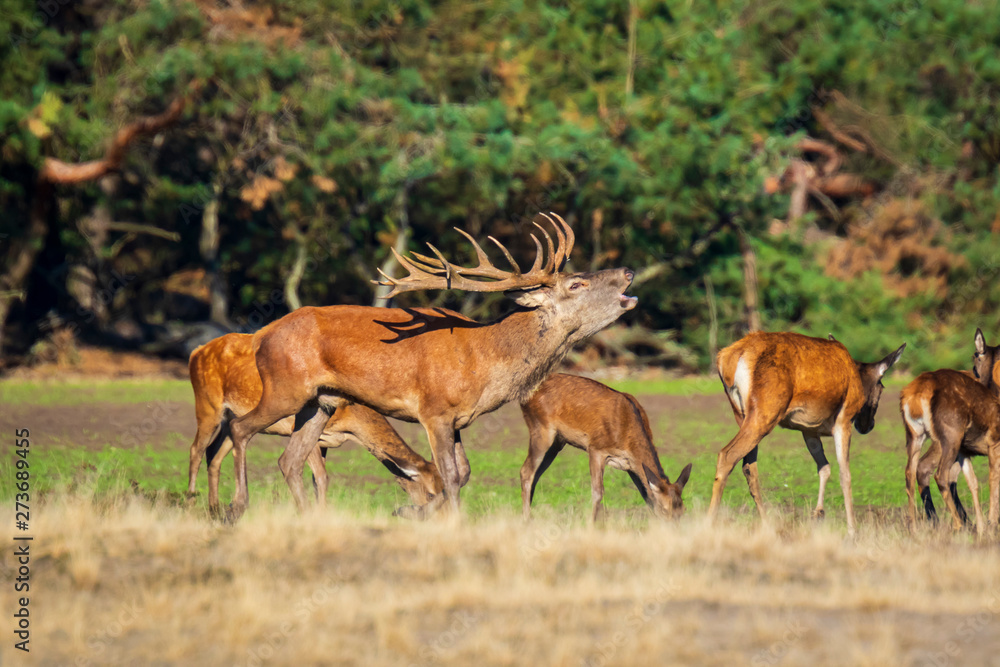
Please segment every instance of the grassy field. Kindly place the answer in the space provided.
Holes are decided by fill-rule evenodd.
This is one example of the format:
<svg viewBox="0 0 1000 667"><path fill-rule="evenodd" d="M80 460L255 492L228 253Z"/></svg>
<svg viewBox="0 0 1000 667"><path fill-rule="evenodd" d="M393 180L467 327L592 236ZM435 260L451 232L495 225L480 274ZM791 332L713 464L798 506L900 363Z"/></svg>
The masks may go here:
<svg viewBox="0 0 1000 667"><path fill-rule="evenodd" d="M194 504L185 503L187 451L195 427L189 385L184 381L110 381L71 385L20 382L0 384L0 493L3 525L13 526L14 428L31 430L34 617L30 664L470 664L802 664L989 664L1000 652L1000 556L994 543L926 525L913 537L903 530L903 436L896 389L886 390L874 432L853 438L851 459L860 536L847 542L836 470L828 486L826 522L808 521L816 493L816 469L798 434L778 430L762 443L759 469L772 520L761 527L738 469L726 487L724 520L714 529L704 522L718 450L737 432L728 407L713 378L618 386L637 395L648 411L666 472L673 477L690 460L695 468L684 494L688 515L679 524L652 520L626 474L609 469L606 475L607 520L595 530L586 526L590 497L586 455L565 449L538 486L532 523L521 522L518 471L526 452L527 432L516 406L479 419L464 436L474 476L463 492L464 521L412 523L390 517L393 509L409 502L387 471L362 449L329 452L330 509L297 517L275 464L283 439L258 436L250 446L251 511L235 528L208 520L204 491ZM11 570L6 559L0 577L2 611L13 608ZM420 427L398 423L402 435L426 456L429 450ZM21 657L5 632L0 664L22 664ZM232 495L231 465L224 466L223 500Z"/></svg>

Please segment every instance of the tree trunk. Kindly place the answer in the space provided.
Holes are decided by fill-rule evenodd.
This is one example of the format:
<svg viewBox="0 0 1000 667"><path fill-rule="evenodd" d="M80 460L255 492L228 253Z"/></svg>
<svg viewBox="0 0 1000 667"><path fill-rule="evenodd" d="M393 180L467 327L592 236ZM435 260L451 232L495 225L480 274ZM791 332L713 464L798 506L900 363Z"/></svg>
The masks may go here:
<svg viewBox="0 0 1000 667"><path fill-rule="evenodd" d="M705 275L704 280L706 291L706 297L709 310L709 316L710 322L708 336L708 348L710 356L710 373L717 373L716 359L718 351L717 346L718 328L717 305L712 282L709 276Z"/></svg>
<svg viewBox="0 0 1000 667"><path fill-rule="evenodd" d="M398 226L398 231L394 246L395 251L400 254L405 253L410 235L410 228L408 218L408 186L404 186L397 194L394 204ZM389 305L388 300L382 298L393 289L389 286L378 285L376 289L376 293L372 306L385 307ZM397 264L394 254L390 253L380 269L384 275L391 276Z"/></svg>
<svg viewBox="0 0 1000 667"><path fill-rule="evenodd" d="M297 291L304 273L305 266L307 262L306 243L306 237L300 230L296 230L295 236L296 250L296 255L291 269L286 279L284 293L286 305L290 311L298 309L302 305Z"/></svg>
<svg viewBox="0 0 1000 667"><path fill-rule="evenodd" d="M35 192L27 231L24 237L10 255L11 259L8 270L0 278L0 360L3 360L3 346L6 323L15 300L23 300L26 281L34 266L37 257L43 247L48 232L47 211L47 201L51 194L51 184L40 180Z"/></svg>
<svg viewBox="0 0 1000 667"><path fill-rule="evenodd" d="M224 282L221 273L218 256L220 237L218 214L219 208L219 200L222 190L221 173L212 184L212 196L206 204L202 216L202 227L199 243L199 251L205 268L210 294L210 320L227 328L232 328L228 318L228 301Z"/></svg>
<svg viewBox="0 0 1000 667"><path fill-rule="evenodd" d="M749 238L743 230L739 229L738 234L741 253L743 261L744 289L747 318L748 332L760 331L762 327L758 304L758 285L756 267L756 257L751 244Z"/></svg>

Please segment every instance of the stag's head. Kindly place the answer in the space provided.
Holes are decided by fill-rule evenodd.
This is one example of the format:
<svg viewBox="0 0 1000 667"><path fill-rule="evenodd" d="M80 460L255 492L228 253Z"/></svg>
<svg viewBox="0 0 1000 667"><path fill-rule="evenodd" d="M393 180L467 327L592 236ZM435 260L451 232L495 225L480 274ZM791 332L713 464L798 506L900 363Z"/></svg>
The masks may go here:
<svg viewBox="0 0 1000 667"><path fill-rule="evenodd" d="M684 512L682 492L690 476L692 465L690 462L682 471L675 482L671 483L666 474L661 475L644 464L643 466L650 495L649 500L654 513L664 518L673 519L680 518Z"/></svg>
<svg viewBox="0 0 1000 667"><path fill-rule="evenodd" d="M881 360L874 363L856 363L860 376L865 400L864 404L854 418L854 425L857 431L862 434L868 434L875 426L875 416L883 390L882 379L885 374L900 357L905 347L905 342L898 349Z"/></svg>
<svg viewBox="0 0 1000 667"><path fill-rule="evenodd" d="M986 344L982 330L977 328L974 339L973 372L978 381L986 387L997 386L1000 379L996 362L1000 362L1000 346L990 346Z"/></svg>
<svg viewBox="0 0 1000 667"><path fill-rule="evenodd" d="M622 314L636 306L637 298L625 295L635 274L630 270L623 268L584 273L566 273L562 271L575 242L573 231L561 216L541 214L553 227L556 237L555 242L546 229L535 222L545 242L545 250L539 236L530 234L536 246L536 257L533 267L524 273L505 247L493 237L488 237L503 254L512 269L502 270L495 267L479 244L462 229L455 229L469 240L477 255L478 267L464 267L451 264L433 245L427 244L435 257L412 253L410 257L404 257L392 250L397 260L409 273L406 277L397 279L384 275L379 284L394 287L384 298L390 298L402 292L430 289L459 289L468 291L491 292L502 291L523 307L543 310L557 318L567 333L567 342L574 343L587 338L616 320Z"/></svg>

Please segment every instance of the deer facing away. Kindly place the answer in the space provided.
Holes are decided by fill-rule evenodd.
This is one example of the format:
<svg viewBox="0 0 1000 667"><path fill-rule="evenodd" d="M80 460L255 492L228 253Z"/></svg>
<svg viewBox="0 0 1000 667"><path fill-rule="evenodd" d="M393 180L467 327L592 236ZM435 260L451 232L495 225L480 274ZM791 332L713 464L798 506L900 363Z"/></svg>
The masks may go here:
<svg viewBox="0 0 1000 667"><path fill-rule="evenodd" d="M542 475L564 447L570 445L587 451L589 457L593 505L590 519L592 523L598 519L604 493L603 476L607 465L627 472L644 500L656 514L670 518L679 517L683 512L681 493L690 475L692 464L688 464L673 483L665 476L652 440L652 434L645 411L633 396L612 389L598 382L586 378L563 374L555 374L547 378L521 407L530 435L529 452L520 472L524 516L528 519L535 488Z"/></svg>
<svg viewBox="0 0 1000 667"><path fill-rule="evenodd" d="M1000 354L1000 346L987 346L981 330L977 329L974 340L973 372L942 370L921 374L903 390L899 401L905 427L907 452L906 483L908 499L908 519L912 530L916 524L914 484L918 486L928 518L936 517L929 491L929 479L931 471L957 528L967 521L967 515L958 498L956 486L958 468L963 472L970 490L979 534L986 532L978 492L978 482L971 464L971 457L986 456L988 460L990 492L989 522L995 526L1000 515L1000 389L994 379ZM929 437L932 441L932 447L917 461L923 444Z"/></svg>
<svg viewBox="0 0 1000 667"><path fill-rule="evenodd" d="M260 399L262 388L252 353L252 335L232 333L214 339L192 352L189 362L190 376L194 392L197 429L190 451L188 496L196 495L196 480L202 457L207 453L209 461L209 505L213 515L219 512L218 488L221 462L230 449L229 424L231 419L248 413ZM367 449L391 471L417 507L425 505L442 491L443 485L436 467L408 447L384 417L361 405L351 405L337 410L327 423L319 439L319 443L308 455L308 462L313 471L317 497L324 504L328 480L324 464L325 448L340 446L348 441L355 441ZM266 428L265 433L288 436L293 432L293 418L285 418Z"/></svg>
<svg viewBox="0 0 1000 667"><path fill-rule="evenodd" d="M382 283L394 286L386 299L406 291L433 289L506 292L521 308L487 325L445 310L337 306L301 308L266 326L254 336L254 355L264 390L256 408L231 423L237 488L228 515L236 521L247 507L246 447L250 437L283 418L296 415L295 433L278 462L299 508L308 504L301 478L304 463L326 424L328 411L349 404L361 404L391 417L423 425L445 488L439 500L458 513L459 491L469 463L460 448L460 430L509 401L525 399L574 345L607 326L636 305L637 299L624 295L635 274L624 268L585 273L562 273L574 242L572 230L560 217L547 218L555 228L557 243L543 230L548 252L546 260L540 239L533 235L538 255L532 268L523 273L506 249L494 240L512 267L505 271L495 268L481 247L469 236L479 261L476 267L460 267L449 262L431 245L436 258L415 254L408 258L395 256L408 275L400 279L385 277Z"/></svg>
<svg viewBox="0 0 1000 667"><path fill-rule="evenodd" d="M806 445L816 464L819 477L819 494L814 516L822 516L825 485L831 473L820 437L833 435L840 473L849 533L855 532L849 454L852 424L862 435L871 431L882 390L881 378L902 354L905 344L879 362L859 363L853 360L845 347L835 340L815 338L793 333L752 333L719 352L717 361L720 377L739 427L738 435L719 453L709 512L710 518L716 516L726 481L737 461L743 458L743 471L761 518L765 517L757 469L758 446L761 439L778 426L802 432Z"/></svg>

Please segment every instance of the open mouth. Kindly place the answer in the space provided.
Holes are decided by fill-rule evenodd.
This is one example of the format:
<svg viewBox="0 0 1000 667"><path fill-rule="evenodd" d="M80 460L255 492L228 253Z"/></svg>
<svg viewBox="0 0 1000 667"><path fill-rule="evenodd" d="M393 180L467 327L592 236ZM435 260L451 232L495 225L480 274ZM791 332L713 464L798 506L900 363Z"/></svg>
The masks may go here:
<svg viewBox="0 0 1000 667"><path fill-rule="evenodd" d="M635 307L638 301L637 297L625 295L624 293L620 295L620 304L623 309L629 310Z"/></svg>

